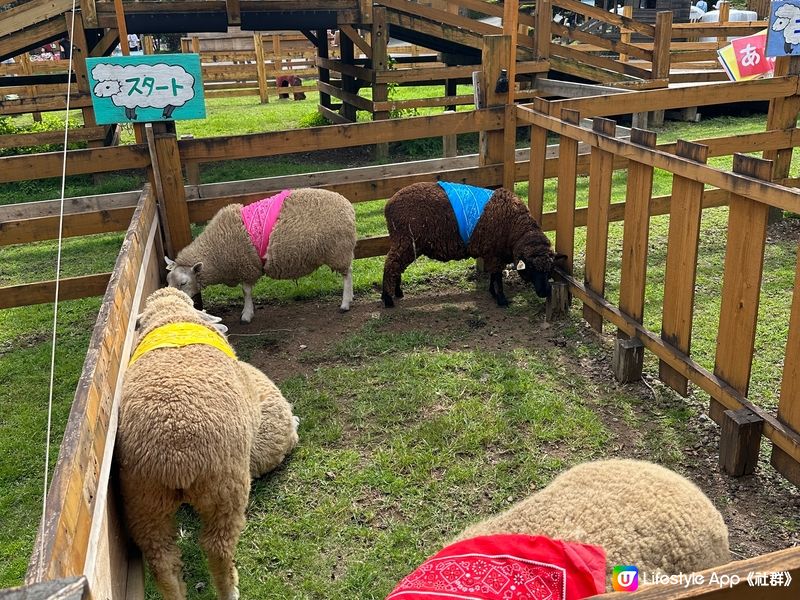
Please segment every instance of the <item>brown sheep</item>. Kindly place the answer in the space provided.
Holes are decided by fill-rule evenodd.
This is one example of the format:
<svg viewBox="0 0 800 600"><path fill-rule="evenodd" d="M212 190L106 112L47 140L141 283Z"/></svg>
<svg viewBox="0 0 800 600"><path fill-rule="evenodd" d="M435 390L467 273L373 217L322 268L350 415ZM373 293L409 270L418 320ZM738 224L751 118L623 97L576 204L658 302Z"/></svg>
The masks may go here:
<svg viewBox="0 0 800 600"><path fill-rule="evenodd" d="M483 259L486 271L490 273L489 291L499 306L507 306L508 302L503 291L502 271L506 264L513 262L520 276L533 285L538 297L549 297L551 292L549 280L555 259L561 257L552 252L550 242L522 202L509 190L500 187L491 195L466 244L463 239L456 216L446 193L438 182L425 182L410 185L399 190L387 203L384 210L390 239L390 248L385 260L382 291L382 299L386 307L394 306L392 291L397 298L402 298L401 277L405 269L420 255L441 261L458 260L470 257Z"/></svg>

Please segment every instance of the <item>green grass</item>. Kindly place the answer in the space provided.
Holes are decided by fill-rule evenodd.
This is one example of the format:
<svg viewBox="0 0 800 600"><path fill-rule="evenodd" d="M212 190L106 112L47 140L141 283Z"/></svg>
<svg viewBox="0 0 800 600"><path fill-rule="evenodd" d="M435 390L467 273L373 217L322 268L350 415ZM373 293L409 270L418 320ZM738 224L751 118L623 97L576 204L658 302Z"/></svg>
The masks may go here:
<svg viewBox="0 0 800 600"><path fill-rule="evenodd" d="M475 516L499 510L543 484L568 464L613 453L618 441L601 418L610 412L630 429L643 432L634 442L639 455L673 466L680 462L693 409L664 397L645 406L640 397L583 375L585 361L609 360L609 339L583 337L577 312L562 328L568 345L557 350L510 343L498 350L463 348L462 340L487 316L443 309L441 326L396 327L413 308L387 316L383 314L325 348L303 353L299 374L280 383L302 418L300 446L284 467L255 485L238 554L244 598L380 598L409 569ZM52 304L0 311L0 450L7 458L0 468L0 587L18 584L23 577L40 512ZM786 337L797 249L796 243L776 239L768 244L751 393L755 402L774 410ZM694 358L712 369L727 219L725 208L704 211L693 343ZM260 103L252 97L209 101L209 120L179 123L179 134L228 135L287 128L316 107L316 93L305 101ZM56 453L100 299L64 302L60 309L52 452ZM0 248L0 286L54 278L55 257L53 242ZM261 280L254 291L257 304L270 305L339 297L342 278L324 269L297 282ZM282 159L233 161L202 166L204 183L342 168L338 163ZM64 240L64 277L111 270L123 235L111 234ZM420 259L404 275L404 288L411 297L437 290L474 290L470 262L446 264ZM668 216L652 219L645 324L659 331ZM764 117L742 119L719 118L695 124L668 124L658 137L661 142L764 130ZM198 524L188 510L182 514L182 542L192 598L214 597L197 544ZM67 196L137 189L143 173L102 175L99 186L88 177L70 177ZM383 259L361 259L353 272L357 303L377 302ZM57 180L0 186L0 204L54 198L59 194ZM384 233L383 201L356 204L359 237ZM611 225L607 295L613 302L618 296L622 225ZM240 290L215 285L204 293L208 308L241 310ZM277 335L233 340L243 359L282 340ZM532 310L538 300L515 303L505 314L529 327L542 318ZM585 229L576 231L576 273L582 272ZM657 171L654 194L669 194L671 176ZM555 183L546 182L545 210L555 209ZM624 201L624 176L614 176L614 201ZM578 206L586 206L588 178L579 179ZM713 165L729 169L730 158L710 160ZM645 369L653 374L656 362L649 356ZM518 184L517 192L525 198L528 185ZM401 87L396 94L421 94ZM431 152L424 144L412 151Z"/></svg>

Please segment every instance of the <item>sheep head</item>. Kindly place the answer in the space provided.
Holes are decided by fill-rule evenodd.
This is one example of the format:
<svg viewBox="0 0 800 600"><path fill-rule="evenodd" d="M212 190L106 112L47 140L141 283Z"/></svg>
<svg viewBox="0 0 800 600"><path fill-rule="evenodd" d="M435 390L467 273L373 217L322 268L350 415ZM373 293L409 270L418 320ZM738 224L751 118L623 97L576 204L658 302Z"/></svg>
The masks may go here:
<svg viewBox="0 0 800 600"><path fill-rule="evenodd" d="M195 309L192 300L186 293L171 287L167 287L155 291L146 299L144 311L137 316L136 329L140 337L157 327L170 323L179 322L190 322L210 324L221 333L227 332L227 327L221 323L221 318Z"/></svg>
<svg viewBox="0 0 800 600"><path fill-rule="evenodd" d="M121 85L119 81L115 80L108 80L100 82L95 85L93 92L95 96L103 98L113 96L121 91Z"/></svg>
<svg viewBox="0 0 800 600"><path fill-rule="evenodd" d="M781 31L785 29L792 20L796 17L798 12L800 12L800 7L793 5L787 4L779 7L775 12L776 17L771 28L775 31Z"/></svg>
<svg viewBox="0 0 800 600"><path fill-rule="evenodd" d="M166 267L168 272L167 277L167 282L170 287L177 288L192 297L200 293L201 289L199 278L199 274L202 270L203 262L198 262L191 266L181 265L165 256Z"/></svg>
<svg viewBox="0 0 800 600"><path fill-rule="evenodd" d="M522 238L514 247L515 268L522 279L532 284L538 297L547 298L551 295L550 279L555 264L564 260L566 256L562 254L556 254L551 250L549 241L539 229Z"/></svg>

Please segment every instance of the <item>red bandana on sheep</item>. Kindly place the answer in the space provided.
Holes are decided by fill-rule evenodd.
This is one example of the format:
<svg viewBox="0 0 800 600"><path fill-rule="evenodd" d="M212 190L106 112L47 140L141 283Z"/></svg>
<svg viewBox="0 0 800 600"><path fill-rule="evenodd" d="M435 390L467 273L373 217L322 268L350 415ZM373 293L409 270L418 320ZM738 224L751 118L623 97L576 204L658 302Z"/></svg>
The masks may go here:
<svg viewBox="0 0 800 600"><path fill-rule="evenodd" d="M404 578L388 596L386 600L434 600L438 599L501 600L577 600L602 593L605 589L606 558L603 549L597 546L555 540L547 537L515 534L477 537L452 544L424 562L420 567Z"/></svg>

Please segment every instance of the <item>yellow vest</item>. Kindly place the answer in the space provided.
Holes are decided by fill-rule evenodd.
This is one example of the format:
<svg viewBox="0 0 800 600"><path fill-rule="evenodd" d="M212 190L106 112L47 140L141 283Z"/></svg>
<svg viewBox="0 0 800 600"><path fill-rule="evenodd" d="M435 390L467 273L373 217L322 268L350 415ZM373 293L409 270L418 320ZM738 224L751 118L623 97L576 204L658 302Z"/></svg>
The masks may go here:
<svg viewBox="0 0 800 600"><path fill-rule="evenodd" d="M199 344L207 345L217 348L233 359L237 359L235 352L227 342L218 332L200 324L185 322L181 322L160 326L148 333L139 343L130 359L129 366L149 351L160 348L177 348Z"/></svg>

